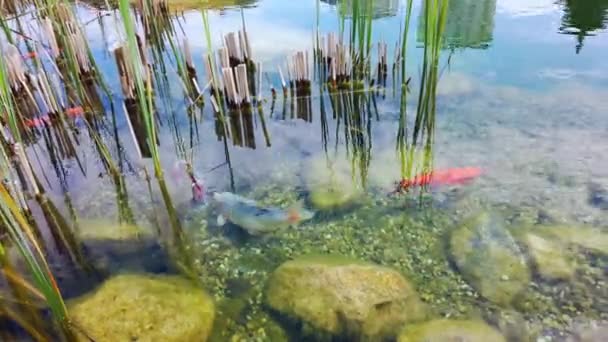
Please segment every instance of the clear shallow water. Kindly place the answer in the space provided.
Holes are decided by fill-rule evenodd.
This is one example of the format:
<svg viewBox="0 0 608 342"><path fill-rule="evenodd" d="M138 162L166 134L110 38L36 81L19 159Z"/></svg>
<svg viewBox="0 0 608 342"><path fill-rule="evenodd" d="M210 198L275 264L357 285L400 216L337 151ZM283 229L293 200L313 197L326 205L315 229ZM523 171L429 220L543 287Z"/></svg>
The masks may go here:
<svg viewBox="0 0 608 342"><path fill-rule="evenodd" d="M577 252L576 276L567 281L545 281L534 272L523 299L512 305L497 305L483 296L467 271L455 264L453 248L448 245L454 230L462 219L488 209L500 210L514 236L518 227L533 224L587 225L598 229L598 240L605 239L607 213L601 202L590 200L595 192L589 189L608 188L608 36L605 31L607 4L601 1L451 1L441 66L446 68L439 83L434 166L438 169L474 166L483 168L485 174L470 185L434 188L420 206L415 195L408 199L387 198L386 194L399 178L399 159L395 155L399 100L387 90L386 98L378 98L378 117L371 119L367 143L371 159L363 193L354 191L361 180L360 169L352 167L342 126L333 119L328 101L324 102L328 116L327 154L322 137L319 94L314 92L312 123L292 118L289 108L284 118L281 95L272 114L268 81L263 82L267 101L263 106L271 147L266 146L259 119L254 122L255 149L229 144L233 178L226 166L206 172L225 162L224 146L217 136L209 106L205 107L194 149L194 165L212 191L236 191L265 205L287 205L304 198L306 206L317 186L324 186L332 172L339 175L339 184L353 200L334 210L319 210L317 217L296 229L265 239L252 238L235 226L217 227L214 211L189 206L190 182L171 172L176 162L168 118L161 130L161 151L171 191L192 242L192 251L205 289L217 300L216 340L244 339L277 340L285 329L294 341L307 332L267 307L263 299L270 273L281 263L306 253L340 254L394 268L410 281L420 297L437 317L484 319L515 340L525 340L524 331L561 340L590 324L606 322L606 253ZM275 87L279 87L277 65L296 50L311 49L315 22L315 2L260 1L243 12L256 60L262 63ZM115 192L107 177L100 179L101 163L89 147L83 143L83 156L87 177L82 177L74 164L68 176L70 193L77 212L84 219L117 221ZM152 208L142 173L128 171L139 167L122 115L118 109L119 132L130 163L125 163L130 202L140 225L147 226L163 204L159 198ZM107 17L106 36L104 39L98 26L86 25L91 48L112 89L119 89L114 60L106 53L116 36ZM374 40L385 39L391 49L397 39L405 10L390 0L378 8L373 30ZM200 73L205 46L200 12L185 12L179 22L193 49L193 55ZM420 3L414 3L407 63L413 91L416 91L422 51L418 39ZM238 30L242 16L236 8L209 13L216 43L221 33ZM338 28L336 6L322 2L320 7L320 32L336 31ZM172 80L175 109L183 139L190 139L178 81ZM507 324L499 317L508 312L522 320ZM166 271L168 267L153 265L145 267L149 271ZM93 14L82 8L82 20L86 22ZM117 257L117 270L129 263ZM415 101L407 104L410 113L415 113ZM326 158L334 168L328 172Z"/></svg>

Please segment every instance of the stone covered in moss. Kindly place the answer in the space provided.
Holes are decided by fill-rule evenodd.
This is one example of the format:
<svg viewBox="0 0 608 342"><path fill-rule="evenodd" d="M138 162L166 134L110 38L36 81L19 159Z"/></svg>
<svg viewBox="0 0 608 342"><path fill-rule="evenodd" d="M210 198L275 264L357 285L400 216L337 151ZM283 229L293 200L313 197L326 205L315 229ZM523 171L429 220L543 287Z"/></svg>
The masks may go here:
<svg viewBox="0 0 608 342"><path fill-rule="evenodd" d="M585 226L555 225L547 225L534 228L539 234L543 234L545 236L551 237L567 246L573 246L582 248L594 253L605 255L608 255L608 233L596 228Z"/></svg>
<svg viewBox="0 0 608 342"><path fill-rule="evenodd" d="M452 342L456 341L461 342L501 342L506 341L502 335L494 329L481 321L465 321L440 319L410 326L405 328L399 336L398 342Z"/></svg>
<svg viewBox="0 0 608 342"><path fill-rule="evenodd" d="M361 336L378 338L388 336L395 336L404 323L421 319L426 316L425 308L410 284L400 273L391 269L339 256L324 256L318 255L301 257L295 260L286 262L279 267L270 277L266 291L266 302L273 309L289 317L298 319L323 332L334 335Z"/></svg>
<svg viewBox="0 0 608 342"><path fill-rule="evenodd" d="M324 156L319 156L311 160L305 174L307 186L310 193L310 200L314 207L321 210L336 208L349 204L362 195L362 188L358 182L354 179L350 171L350 166L348 161L344 159L338 159L329 163Z"/></svg>
<svg viewBox="0 0 608 342"><path fill-rule="evenodd" d="M80 228L79 237L84 241L101 240L126 241L136 239L143 239L151 237L153 235L151 229L145 228L132 224L122 224L101 220L84 220L80 222Z"/></svg>
<svg viewBox="0 0 608 342"><path fill-rule="evenodd" d="M523 254L513 238L505 228L503 218L495 213L484 212L467 220L453 231L450 240L450 247L452 258L465 279L478 290L481 295L497 304L506 305L522 290L526 287L530 280L530 273Z"/></svg>
<svg viewBox="0 0 608 342"><path fill-rule="evenodd" d="M575 275L575 264L571 259L567 250L563 249L562 245L553 241L532 233L526 233L522 239L534 264L539 275L544 278L550 280L569 280Z"/></svg>
<svg viewBox="0 0 608 342"><path fill-rule="evenodd" d="M494 327L509 341L531 342L536 341L540 335L542 328L537 321L528 321L523 314L515 310L508 310L500 309L493 312L490 310L486 310L484 314L485 321L492 325Z"/></svg>
<svg viewBox="0 0 608 342"><path fill-rule="evenodd" d="M120 275L109 279L93 293L74 300L68 307L70 316L74 323L96 341L100 342L131 341L205 341L210 334L215 314L213 301L203 290L184 279L176 276ZM79 336L79 341L89 341L83 336Z"/></svg>
<svg viewBox="0 0 608 342"><path fill-rule="evenodd" d="M85 220L81 222L79 236L87 251L87 255L98 271L108 274L127 271L132 272L147 272L156 273L168 271L171 267L168 257L160 245L151 227L146 227L130 224L122 224L101 220Z"/></svg>

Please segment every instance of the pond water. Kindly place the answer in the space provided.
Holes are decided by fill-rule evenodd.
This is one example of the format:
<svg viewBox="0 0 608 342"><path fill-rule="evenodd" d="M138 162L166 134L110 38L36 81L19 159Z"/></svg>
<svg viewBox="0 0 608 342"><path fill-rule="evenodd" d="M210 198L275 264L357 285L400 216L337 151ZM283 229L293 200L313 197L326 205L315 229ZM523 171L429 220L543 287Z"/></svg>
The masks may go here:
<svg viewBox="0 0 608 342"><path fill-rule="evenodd" d="M331 96L313 81L311 100L292 102L282 99L279 66L285 71L285 58L298 51L312 51L316 26L322 34L340 31L338 1L265 1L219 2L208 11L214 47L220 47L222 34L239 30L244 20L255 60L263 69L261 114L248 119L230 120L231 138L223 141L206 94L204 108L194 110L198 125L192 129L180 80L170 71L167 102L159 116L159 147L168 188L183 227L196 278L214 303L212 330L196 337L170 339L138 332L154 340L231 341L344 340L467 341L601 341L608 337L608 152L608 0L450 0L441 54L431 158L436 172L469 167L482 172L467 183L447 181L400 195L390 194L402 176L398 145L400 91L391 81L357 109L364 121L357 127L347 126L333 105ZM80 165L73 159L64 159L62 177L56 177L45 155L34 167L38 173L47 170L50 195L67 215L62 189L66 189L79 221L80 235L96 265L105 270L105 278L121 273L180 273L156 241L156 229L169 226L163 201L154 179L150 191L142 167L154 177L150 160L139 160L122 107L122 96L114 56L109 52L120 36L112 15L93 20L100 12L87 4L76 7L93 55L109 86L116 111L116 130L112 130L109 98L102 99L107 110L102 137L125 176L129 204L144 238L117 224L121 217L115 188L91 140L84 132L78 150ZM210 203L214 192L233 192L265 206L285 209L298 202L315 213L314 218L264 236L251 235L228 215L228 224L220 225L217 205L192 202L192 183L185 174L179 150L185 150ZM424 7L414 0L406 61L411 97L406 105L409 125L414 125L423 56ZM187 37L202 87L208 82L203 61L207 46L201 12L186 1L173 6L184 11L175 19L177 42ZM386 41L391 64L406 13L405 0L374 0L372 42ZM64 295L70 299L96 290L102 280L80 275L51 254ZM74 305L75 316L96 341L121 340L125 335L94 336L101 331L116 328L105 315L82 301ZM122 309L154 316L158 310L134 300ZM183 308L158 301L178 321ZM135 279L124 288L143 286ZM273 102L271 88L280 93ZM94 323L81 318L90 314Z"/></svg>

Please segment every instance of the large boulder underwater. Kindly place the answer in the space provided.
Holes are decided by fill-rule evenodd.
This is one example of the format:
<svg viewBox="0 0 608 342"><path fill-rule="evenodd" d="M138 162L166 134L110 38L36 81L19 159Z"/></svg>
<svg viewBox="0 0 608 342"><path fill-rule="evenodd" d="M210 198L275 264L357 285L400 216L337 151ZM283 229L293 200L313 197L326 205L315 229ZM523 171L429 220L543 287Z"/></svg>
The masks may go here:
<svg viewBox="0 0 608 342"><path fill-rule="evenodd" d="M517 294L527 287L531 277L524 255L516 241L505 227L505 221L498 213L490 212L483 212L466 220L457 227L450 236L449 245L452 259L465 280L479 292L485 298L500 305L508 306Z"/></svg>
<svg viewBox="0 0 608 342"><path fill-rule="evenodd" d="M301 323L305 334L308 327L318 336L333 336L348 337L352 340L394 338L405 323L427 318L427 308L419 299L412 285L398 272L389 268L337 255L308 255L283 263L270 276L265 293L266 304L273 310L295 322Z"/></svg>
<svg viewBox="0 0 608 342"><path fill-rule="evenodd" d="M114 342L119 341L158 341L169 342L206 341L211 332L215 315L214 301L201 288L178 276L168 276L125 274L113 277L107 280L94 292L68 302L68 312L77 332L83 330L88 335L78 334L78 341Z"/></svg>

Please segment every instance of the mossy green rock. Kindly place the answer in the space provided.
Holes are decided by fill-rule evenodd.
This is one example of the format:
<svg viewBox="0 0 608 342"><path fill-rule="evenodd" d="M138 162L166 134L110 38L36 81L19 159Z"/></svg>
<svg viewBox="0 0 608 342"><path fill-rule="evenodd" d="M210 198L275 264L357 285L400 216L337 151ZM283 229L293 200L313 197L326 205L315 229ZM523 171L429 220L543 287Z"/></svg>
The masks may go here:
<svg viewBox="0 0 608 342"><path fill-rule="evenodd" d="M354 195L351 191L345 191L341 184L329 183L315 187L311 193L310 198L311 202L316 209L326 210L339 207L348 204L353 199Z"/></svg>
<svg viewBox="0 0 608 342"><path fill-rule="evenodd" d="M305 174L307 186L310 192L310 201L316 209L325 210L341 207L346 205L354 201L362 195L362 187L353 179L350 166L347 160L339 158L329 163L324 156L312 158Z"/></svg>
<svg viewBox="0 0 608 342"><path fill-rule="evenodd" d="M530 273L523 254L517 244L504 225L504 219L496 213L490 213L484 212L467 220L454 230L450 238L450 247L452 258L463 276L484 297L500 305L508 305L516 295L526 287L530 280Z"/></svg>
<svg viewBox="0 0 608 342"><path fill-rule="evenodd" d="M133 224L119 224L115 222L110 222L102 220L84 220L80 222L79 238L86 241L97 240L128 241L151 238L153 235L151 229L147 229Z"/></svg>
<svg viewBox="0 0 608 342"><path fill-rule="evenodd" d="M541 236L531 233L526 233L522 239L534 264L539 275L544 278L550 280L571 280L575 273L576 266L568 252L561 244Z"/></svg>
<svg viewBox="0 0 608 342"><path fill-rule="evenodd" d="M135 272L152 273L165 272L171 268L168 257L158 242L156 237L150 227L143 227L131 224L121 224L114 222L102 220L82 220L80 224L79 237L87 248L87 255L97 270L109 274L127 271L131 273Z"/></svg>
<svg viewBox="0 0 608 342"><path fill-rule="evenodd" d="M557 241L566 246L573 246L582 248L592 252L604 255L608 255L608 232L602 230L598 228L583 226L555 225L544 225L544 226L532 228L540 235L552 238Z"/></svg>
<svg viewBox="0 0 608 342"><path fill-rule="evenodd" d="M133 341L161 341L165 342L176 341L206 341L211 331L215 314L213 301L203 290L182 278L174 276L120 275L109 279L93 293L74 300L68 306L70 316L74 323L96 341L100 342ZM79 336L79 341L90 341L83 336Z"/></svg>
<svg viewBox="0 0 608 342"><path fill-rule="evenodd" d="M399 336L398 342L491 342L503 342L507 340L497 331L481 321L470 321L448 320L440 319L410 326L405 328Z"/></svg>
<svg viewBox="0 0 608 342"><path fill-rule="evenodd" d="M420 320L426 317L426 309L410 284L401 274L394 270L376 265L338 256L305 256L283 264L272 273L267 286L265 300L270 307L289 317L298 319L324 333L372 338L394 337L405 322Z"/></svg>

